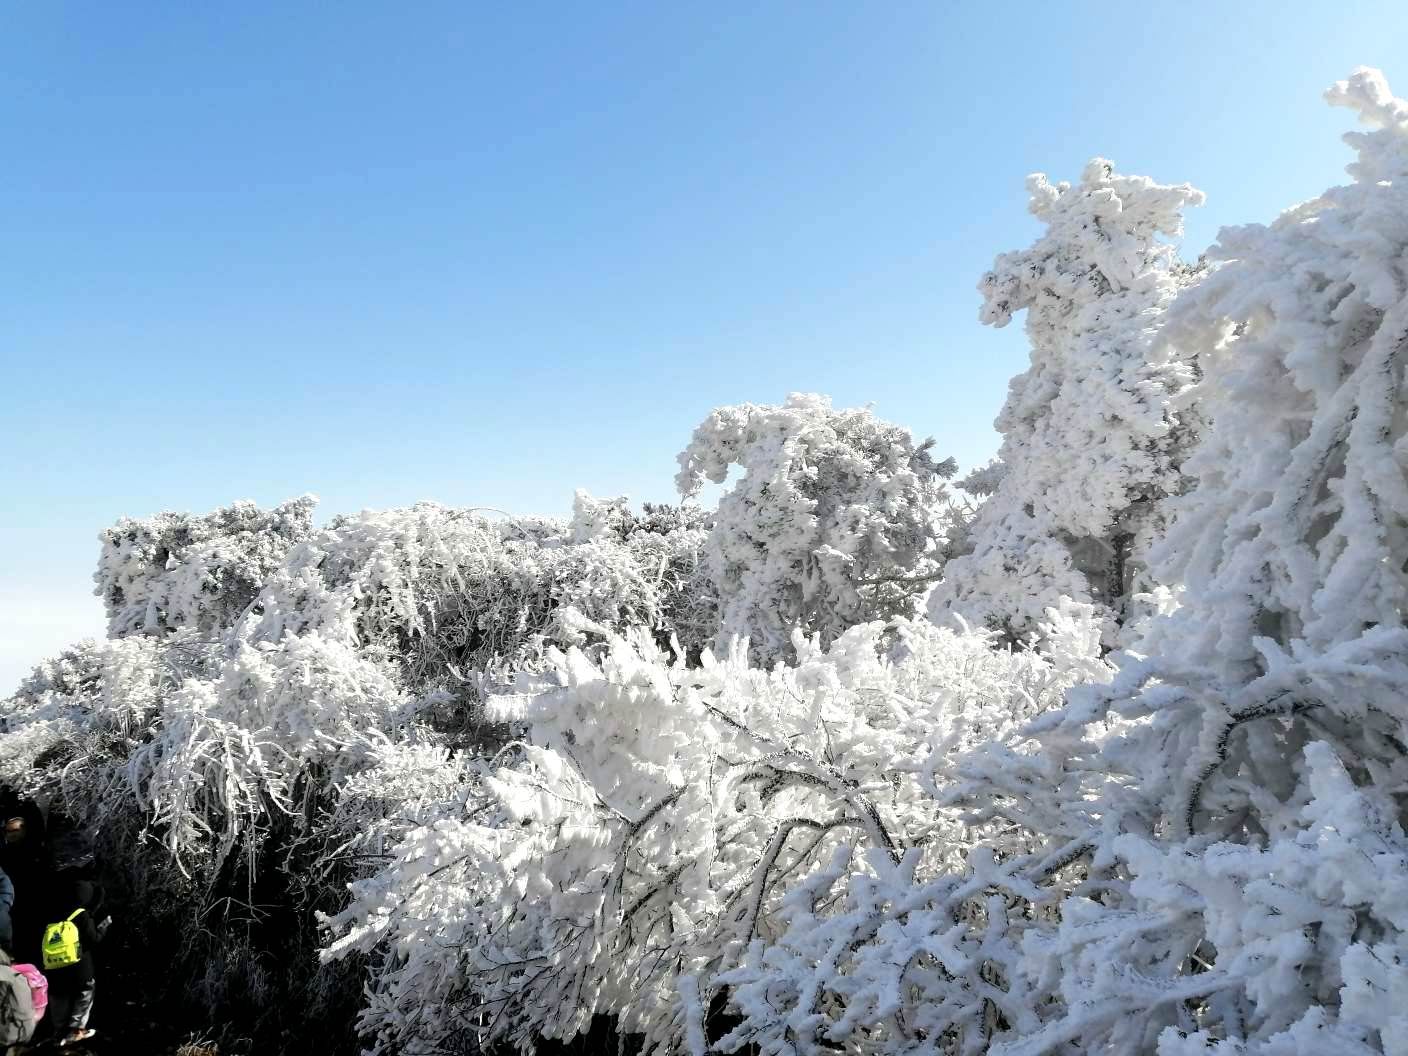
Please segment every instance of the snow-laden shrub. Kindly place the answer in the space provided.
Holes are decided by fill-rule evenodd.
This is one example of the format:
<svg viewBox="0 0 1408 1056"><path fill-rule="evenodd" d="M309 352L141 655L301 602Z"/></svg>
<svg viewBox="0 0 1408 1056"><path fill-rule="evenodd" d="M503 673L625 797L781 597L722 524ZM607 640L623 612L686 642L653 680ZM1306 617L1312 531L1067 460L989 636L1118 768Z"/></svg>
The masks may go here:
<svg viewBox="0 0 1408 1056"><path fill-rule="evenodd" d="M186 678L213 671L216 650L205 637L186 630L159 637L137 636L79 644L40 664L5 703L0 718L0 775L36 794L64 802L77 816L89 818L95 825L129 790L122 770L131 753L150 738L166 699Z"/></svg>
<svg viewBox="0 0 1408 1056"><path fill-rule="evenodd" d="M767 661L790 656L791 632L797 626L829 643L854 624L901 615L914 615L919 598L938 575L941 531L937 514L945 479L955 471L952 459L937 463L930 454L931 441L916 445L909 431L876 418L868 409L834 410L828 397L793 393L782 406L745 404L717 409L698 427L678 460L677 488L684 497L693 497L706 481L723 484L735 465L742 473L720 501L706 548L706 565L721 611L720 647L735 637L748 637L755 657Z"/></svg>
<svg viewBox="0 0 1408 1056"><path fill-rule="evenodd" d="M1075 678L1099 673L1084 641L1071 649L1076 668L993 648L988 637L902 621L853 627L824 649L817 639L794 638L795 664L766 671L748 665L741 652L689 668L641 633L610 637L607 652L595 658L577 649L551 652L549 668L491 703L498 714L527 724L527 737L496 766L476 765L474 798L450 795L443 812L407 832L386 869L354 886L354 904L336 919L328 958L358 950L382 958L361 1020L377 1052L430 1052L461 1031L530 1048L538 1037L566 1038L584 1030L594 1014L609 1013L658 1052L698 1051L705 1012L724 990L719 973L738 967L754 947L776 941L787 892L827 863L871 875L901 866L933 873L961 866L964 831L957 812L943 807L937 793L954 758L981 741L1004 741L1027 719L1054 703ZM765 1027L740 1028L760 1038Z"/></svg>
<svg viewBox="0 0 1408 1056"><path fill-rule="evenodd" d="M1094 604L1108 622L1106 640L1111 645L1131 594L1151 589L1145 575L1148 543L1163 526L1157 510L1163 500L1180 489L1179 462L1190 437L1173 402L1192 380L1191 364L1157 340L1168 306L1192 275L1163 237L1181 234L1183 208L1201 203L1203 195L1188 185L1162 186L1145 177L1118 175L1107 160L1088 163L1079 184L1051 184L1043 174L1029 176L1030 210L1046 229L1029 249L1002 254L981 281L983 323L1001 327L1024 309L1032 364L1011 382L1007 401L995 424L1003 436L1000 473L969 480L992 491L968 530L967 553L951 561L928 603L935 620L956 612L972 623L998 628L1016 639L1030 639L1047 611L1063 598Z"/></svg>
<svg viewBox="0 0 1408 1056"><path fill-rule="evenodd" d="M496 521L473 512L424 503L412 507L340 517L294 549L257 599L252 635L270 643L312 630L373 654L396 657L410 685L424 692L494 668L527 663L560 634L559 613L569 606L608 626L686 630L689 623L669 624L666 617L704 609L693 635L713 632L707 605L687 596L705 531L682 518L681 526L660 534L632 522L617 534L538 522L521 532L517 520Z"/></svg>
<svg viewBox="0 0 1408 1056"><path fill-rule="evenodd" d="M599 501L580 488L575 495L570 537L576 543L605 539L623 543L658 593L660 606L655 629L661 641L675 640L694 659L717 636L719 621L718 604L702 557L714 518L698 506L643 503L640 514L631 510L625 497Z"/></svg>
<svg viewBox="0 0 1408 1056"><path fill-rule="evenodd" d="M600 538L611 538L623 542L631 530L634 520L626 495L602 500L581 489L577 489L574 495L573 514L569 529L571 540L575 543L581 543Z"/></svg>
<svg viewBox="0 0 1408 1056"><path fill-rule="evenodd" d="M1101 630L1090 606L1068 602L1050 613L1040 629L1049 647L1042 656L989 649L1000 680L983 710L945 708L929 721L953 723L964 735L936 739L925 767L926 809L940 822L931 832L908 832L900 854L882 854L861 845L843 849L799 880L777 903L773 933L749 944L740 963L713 980L729 994L733 1027L716 1045L716 1051L813 1054L837 1051L956 1054L985 1053L995 1037L1036 1029L1054 997L1054 980L1028 980L1016 972L1026 934L1053 916L1053 908L1078 880L1074 866L1085 848L1058 831L979 809L970 796L972 759L1021 759L1033 750L1022 729L1076 682L1102 683L1110 670L1094 656ZM990 793L1020 793L1056 807L1065 791L1022 773L1020 767L998 765ZM933 670L944 686L961 685L974 671L954 672L941 663ZM1044 683L1035 692L1029 678L1039 670ZM955 640L971 644L980 636L967 634Z"/></svg>
<svg viewBox="0 0 1408 1056"><path fill-rule="evenodd" d="M330 785L362 765L365 757L409 713L409 699L388 667L313 633L274 645L230 639L219 644L187 630L160 637L136 636L80 645L39 666L7 703L0 731L0 774L52 799L53 806L94 826L127 799L144 813L148 830L186 867L197 863L208 880L244 835L256 835L277 815L292 816L300 807L295 794L300 779L315 770L319 781ZM245 846L245 855L254 861L257 848Z"/></svg>
<svg viewBox="0 0 1408 1056"><path fill-rule="evenodd" d="M5 706L0 751L3 775L46 798L54 811L82 824L93 848L113 857L113 880L154 927L167 927L173 963L210 966L190 977L184 1000L214 998L255 1007L264 1031L284 1029L259 996L286 984L323 1008L339 999L329 990L349 969L319 969L313 953L313 911L335 908L345 897L345 884L405 831L404 802L386 816L363 776L417 746L432 758L447 759L446 740L478 749L495 739L439 720L463 720L468 709L449 691L467 690L472 702L493 669L534 664L549 641L586 643L580 620L567 627L559 617L570 605L617 629L639 627L695 656L718 629L709 591L698 589L698 555L708 531L701 511L652 506L637 514L619 504L619 530L576 541L568 524L540 519L501 520L431 505L334 519L325 529L290 528L292 506L268 515L242 505L199 519L169 515L113 528L100 573L123 582L109 642L79 647L40 667ZM450 764L451 786L469 788L469 777ZM199 931L179 928L180 919L201 919ZM223 979L256 968L258 980ZM282 920L283 932L262 925L272 915ZM269 959L289 962L270 974ZM439 734L416 723L439 723Z"/></svg>
<svg viewBox="0 0 1408 1056"><path fill-rule="evenodd" d="M235 643L213 679L189 678L165 698L155 736L132 753L127 768L132 790L175 859L209 859L208 873L218 869L243 837L245 857L255 866L261 834L278 815L293 817L302 808L298 794L313 795L369 762L371 750L407 710L408 699L391 670L346 646L313 633L288 637L277 647Z"/></svg>
<svg viewBox="0 0 1408 1056"><path fill-rule="evenodd" d="M109 637L163 633L183 627L206 632L230 625L254 599L270 573L282 564L290 548L310 534L316 497L304 496L266 511L249 502L238 502L202 516L166 512L147 519L125 518L101 534L102 547L94 587L107 608Z"/></svg>
<svg viewBox="0 0 1408 1056"><path fill-rule="evenodd" d="M107 533L98 579L109 586L112 639L100 645L85 645L42 666L9 703L0 755L6 777L57 793L78 817L103 796L131 795L147 813L149 825L176 857L213 875L236 847L253 866L261 833L296 810L295 797L322 796L362 765L370 745L398 731L415 713L432 714L449 688L480 685L474 675L502 665L530 663L549 640L580 641L557 617L569 606L612 628L642 627L697 651L715 630L707 593L697 590L697 557L707 530L699 511L652 506L637 516L618 501L619 531L575 543L567 525L539 520L505 521L432 505L338 518L321 531L309 527L312 500L299 500L266 513L243 503L200 517L164 514L146 521L125 520ZM116 730L126 739L99 749L88 742ZM113 790L117 772L125 774L126 792Z"/></svg>

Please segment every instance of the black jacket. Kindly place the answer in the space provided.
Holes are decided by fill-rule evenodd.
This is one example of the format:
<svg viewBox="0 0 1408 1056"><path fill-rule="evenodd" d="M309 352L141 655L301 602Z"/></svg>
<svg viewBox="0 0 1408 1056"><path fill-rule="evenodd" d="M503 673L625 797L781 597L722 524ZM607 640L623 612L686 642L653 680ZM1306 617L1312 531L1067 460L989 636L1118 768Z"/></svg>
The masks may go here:
<svg viewBox="0 0 1408 1056"><path fill-rule="evenodd" d="M13 952L18 962L38 963L40 941L49 909L52 875L39 859L12 846L8 855L0 855L0 865L13 883L14 895L11 913L14 941Z"/></svg>
<svg viewBox="0 0 1408 1056"><path fill-rule="evenodd" d="M82 989L95 978L94 954L99 941L97 926L104 910L104 893L101 885L91 881L81 880L69 885L62 885L67 888L63 896L53 900L45 924L52 924L66 919L78 909L84 909L73 920L79 935L81 957L78 963L67 967L44 970L51 990L61 993L71 993Z"/></svg>

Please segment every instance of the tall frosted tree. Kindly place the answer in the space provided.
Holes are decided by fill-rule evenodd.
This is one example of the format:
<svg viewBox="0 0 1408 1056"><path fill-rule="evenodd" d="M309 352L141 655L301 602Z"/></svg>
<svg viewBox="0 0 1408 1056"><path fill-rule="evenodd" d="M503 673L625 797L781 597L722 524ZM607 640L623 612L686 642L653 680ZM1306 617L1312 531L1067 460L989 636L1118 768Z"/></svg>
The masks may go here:
<svg viewBox="0 0 1408 1056"><path fill-rule="evenodd" d="M1170 310L1165 337L1201 365L1195 393L1211 424L1184 466L1192 486L1172 502L1172 526L1150 555L1160 578L1185 584L1178 610L1154 619L1111 683L1072 690L1065 708L1035 721L1031 755L992 754L991 780L973 785L974 808L1037 829L1086 865L1060 907L1060 922L1025 939L1016 977L1025 983L1059 982L1060 1012L1023 1039L993 1050L1007 1056L1063 1052L1074 1038L1085 1052L1156 1052L1161 1056L1304 1056L1408 1052L1408 909L1403 878L1408 859L1403 823L1408 797L1408 430L1408 104L1392 96L1380 72L1362 69L1328 91L1330 103L1351 108L1373 129L1345 136L1358 153L1350 182L1290 209L1271 224L1223 229L1210 255L1218 266Z"/></svg>
<svg viewBox="0 0 1408 1056"><path fill-rule="evenodd" d="M721 612L721 644L735 637L749 637L754 655L765 660L789 656L794 627L829 642L849 627L873 619L913 614L923 592L937 575L943 481L955 472L953 460L935 461L930 442L916 443L908 430L881 420L865 409L836 410L826 396L793 393L782 406L745 404L717 409L696 430L679 459L677 486L686 499L696 495L706 480L722 484L734 466L742 473L721 500L706 544L705 563Z"/></svg>
<svg viewBox="0 0 1408 1056"><path fill-rule="evenodd" d="M1187 184L1166 187L1145 177L1118 175L1108 161L1096 158L1087 165L1078 184L1050 183L1043 174L1029 176L1030 210L1046 229L1029 249L1001 255L981 281L983 323L1002 328L1024 309L1031 352L1029 370L1013 379L996 427L1003 435L1001 480L969 528L969 553L952 561L930 599L930 614L939 620L954 612L972 623L1000 628L1014 638L1034 637L1047 609L1064 597L1096 605L1110 641L1133 593L1148 588L1143 569L1160 502L1179 487L1178 462L1188 431L1170 404L1192 379L1189 367L1157 340L1167 307L1192 274L1162 237L1181 234L1183 209L1202 202L1203 195Z"/></svg>
<svg viewBox="0 0 1408 1056"><path fill-rule="evenodd" d="M1359 157L1347 170L1355 180L1285 212L1272 224L1223 229L1212 255L1227 262L1174 312L1171 340L1196 354L1206 376L1198 387L1229 420L1214 429L1186 465L1197 491L1174 503L1177 519L1155 553L1169 577L1185 582L1205 602L1176 624L1199 663L1222 678L1241 680L1266 668L1259 641L1327 650L1400 622L1404 600L1408 490L1404 484L1404 358L1408 351L1408 303L1403 296L1408 227L1408 108L1391 94L1381 73L1363 68L1326 93L1331 104L1353 108L1376 130L1345 135Z"/></svg>

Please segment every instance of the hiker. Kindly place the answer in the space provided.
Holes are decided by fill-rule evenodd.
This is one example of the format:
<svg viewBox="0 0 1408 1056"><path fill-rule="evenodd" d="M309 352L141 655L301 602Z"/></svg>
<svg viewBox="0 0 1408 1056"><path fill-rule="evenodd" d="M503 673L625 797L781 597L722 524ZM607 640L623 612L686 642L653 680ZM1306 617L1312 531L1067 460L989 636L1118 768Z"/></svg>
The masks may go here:
<svg viewBox="0 0 1408 1056"><path fill-rule="evenodd" d="M20 1051L19 1047L31 1040L36 1029L36 1017L31 986L28 977L15 969L8 954L0 950L0 1052L13 1053Z"/></svg>
<svg viewBox="0 0 1408 1056"><path fill-rule="evenodd" d="M104 897L101 885L66 872L58 877L44 932L42 966L48 981L48 1015L57 1044L64 1047L90 1039L96 1032L87 1026L94 1002L96 985L95 950L107 923L101 920Z"/></svg>
<svg viewBox="0 0 1408 1056"><path fill-rule="evenodd" d="M13 962L14 942L11 911L14 903L14 886L7 873L0 869L0 1052L10 1053L18 1051L18 1047L31 1040L44 1009L42 1002L46 996L46 985L41 974L31 965L17 965Z"/></svg>
<svg viewBox="0 0 1408 1056"><path fill-rule="evenodd" d="M10 922L13 933L11 951L24 961L38 961L39 944L44 924L45 891L48 885L48 862L37 837L32 835L30 821L25 812L5 818L3 822L3 842L0 846L0 870L6 874L11 888Z"/></svg>
<svg viewBox="0 0 1408 1056"><path fill-rule="evenodd" d="M0 818L7 819L19 817L24 823L25 833L32 849L37 853L42 854L47 841L47 823L43 812L36 802L31 798L20 796L11 785L0 785Z"/></svg>
<svg viewBox="0 0 1408 1056"><path fill-rule="evenodd" d="M3 819L3 844L0 844L0 864L7 868L33 862L42 862L45 858L42 836L35 834L36 830L31 819L24 814L0 815ZM38 831L42 833L42 819Z"/></svg>
<svg viewBox="0 0 1408 1056"><path fill-rule="evenodd" d="M12 913L15 897L14 885L8 874L0 868L0 949L9 954L14 952L14 938L12 918Z"/></svg>

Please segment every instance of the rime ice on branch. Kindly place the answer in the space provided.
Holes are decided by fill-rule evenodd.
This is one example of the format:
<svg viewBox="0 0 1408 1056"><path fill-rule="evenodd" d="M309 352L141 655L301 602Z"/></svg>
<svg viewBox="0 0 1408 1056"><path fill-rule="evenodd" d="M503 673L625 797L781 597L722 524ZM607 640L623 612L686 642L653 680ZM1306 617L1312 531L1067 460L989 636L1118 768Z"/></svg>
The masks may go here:
<svg viewBox="0 0 1408 1056"><path fill-rule="evenodd" d="M793 664L760 671L740 653L687 666L638 633L617 638L595 659L575 649L552 654L549 668L493 704L500 714L526 723L525 745L480 771L472 794L405 838L378 874L354 886L352 905L333 922L339 937L325 956L382 950L363 1024L382 1052L435 1051L455 1037L467 1008L481 1011L480 1041L526 1045L583 1031L594 1014L612 1014L624 1029L645 1034L643 1052L704 1054L697 1021L716 997L741 993L738 1045L761 1042L763 1051L826 1052L821 1036L846 1037L837 1019L885 1018L888 979L904 960L874 963L874 947L854 934L889 911L869 900L863 920L849 905L848 888L896 890L919 905L916 881L941 887L953 907L967 902L961 847L972 833L933 793L952 780L955 759L982 741L1004 743L1076 679L1100 673L1083 642L1049 656L993 649L985 635L956 633L921 619L852 627L826 649L803 640ZM918 964L914 976L930 981L906 993L905 1027L867 1030L903 1051L946 1015L977 1037L984 1015L985 935L925 906L926 927L941 928L953 953L945 979ZM1080 621L1067 621L1052 637L1082 634ZM385 787L402 784L393 769L379 776ZM957 999L957 1009L941 1007L944 993ZM773 1046L791 1037L795 1050Z"/></svg>

